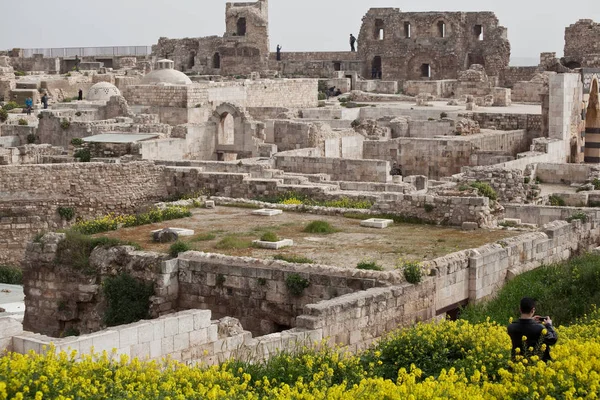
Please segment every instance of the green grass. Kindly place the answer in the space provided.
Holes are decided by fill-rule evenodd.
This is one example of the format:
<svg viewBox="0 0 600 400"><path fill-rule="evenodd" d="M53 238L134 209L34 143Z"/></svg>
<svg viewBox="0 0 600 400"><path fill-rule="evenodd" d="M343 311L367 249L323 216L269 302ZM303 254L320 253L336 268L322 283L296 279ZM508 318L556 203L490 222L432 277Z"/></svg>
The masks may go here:
<svg viewBox="0 0 600 400"><path fill-rule="evenodd" d="M383 269L377 262L373 261L370 261L364 260L358 263L356 268L361 270L365 270L382 271Z"/></svg>
<svg viewBox="0 0 600 400"><path fill-rule="evenodd" d="M338 230L331 226L327 221L322 221L318 220L310 223L305 227L304 232L307 233L326 234L330 234L338 232Z"/></svg>
<svg viewBox="0 0 600 400"><path fill-rule="evenodd" d="M188 243L180 241L177 241L170 246L169 253L172 257L176 257L181 253L192 250L192 249Z"/></svg>
<svg viewBox="0 0 600 400"><path fill-rule="evenodd" d="M277 234L271 231L267 231L262 235L260 240L264 242L278 242L281 240L280 239Z"/></svg>
<svg viewBox="0 0 600 400"><path fill-rule="evenodd" d="M0 283L7 284L22 284L22 280L23 276L21 270L15 267L0 265Z"/></svg>
<svg viewBox="0 0 600 400"><path fill-rule="evenodd" d="M274 256L274 259L277 260L300 264L313 264L316 262L315 261L309 258L303 256L293 255L279 254Z"/></svg>
<svg viewBox="0 0 600 400"><path fill-rule="evenodd" d="M241 239L235 236L226 236L217 243L214 247L216 249L223 250L246 249L252 247L252 242L248 240Z"/></svg>
<svg viewBox="0 0 600 400"><path fill-rule="evenodd" d="M210 241L215 239L216 237L216 235L212 233L203 233L205 234L200 234L194 237L191 241L193 242L197 242Z"/></svg>
<svg viewBox="0 0 600 400"><path fill-rule="evenodd" d="M518 310L520 299L524 297L531 297L537 300L537 314L542 315L550 315L556 325L567 325L573 323L579 318L590 312L594 305L600 305L600 255L587 254L576 258L565 263L545 266L518 276L506 284L494 299L485 303L468 306L462 310L461 317L473 323L484 321L488 318L501 324L506 324L511 317L516 318L520 315Z"/></svg>

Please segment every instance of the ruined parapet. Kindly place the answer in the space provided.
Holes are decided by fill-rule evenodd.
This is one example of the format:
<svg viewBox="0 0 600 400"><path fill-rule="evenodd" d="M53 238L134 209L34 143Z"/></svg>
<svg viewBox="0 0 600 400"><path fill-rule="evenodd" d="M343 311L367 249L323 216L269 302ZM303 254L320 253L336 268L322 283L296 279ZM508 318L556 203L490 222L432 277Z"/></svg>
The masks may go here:
<svg viewBox="0 0 600 400"><path fill-rule="evenodd" d="M469 185L476 182L483 182L488 183L497 194L498 201L502 202L519 203L524 203L528 198L528 194L530 189L529 185L524 183L523 171L518 169L509 169L502 167L490 166L484 167L467 167L463 168L463 173L455 176L456 180L459 185Z"/></svg>
<svg viewBox="0 0 600 400"><path fill-rule="evenodd" d="M590 19L581 19L565 29L564 65L571 69L584 67L593 68L600 68L600 24Z"/></svg>

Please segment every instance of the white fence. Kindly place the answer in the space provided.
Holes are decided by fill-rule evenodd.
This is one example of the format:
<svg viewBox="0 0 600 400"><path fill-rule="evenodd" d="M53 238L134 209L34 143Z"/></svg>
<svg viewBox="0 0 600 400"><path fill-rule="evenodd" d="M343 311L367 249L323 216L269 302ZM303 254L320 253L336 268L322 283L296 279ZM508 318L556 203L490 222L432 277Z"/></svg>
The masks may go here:
<svg viewBox="0 0 600 400"><path fill-rule="evenodd" d="M45 57L49 58L53 58L57 57L61 58L78 56L81 57L99 57L104 56L108 57L119 56L146 56L151 54L151 46L117 46L113 47L83 47L61 48L48 48L22 49L23 53L23 57L29 58L36 54L41 54Z"/></svg>

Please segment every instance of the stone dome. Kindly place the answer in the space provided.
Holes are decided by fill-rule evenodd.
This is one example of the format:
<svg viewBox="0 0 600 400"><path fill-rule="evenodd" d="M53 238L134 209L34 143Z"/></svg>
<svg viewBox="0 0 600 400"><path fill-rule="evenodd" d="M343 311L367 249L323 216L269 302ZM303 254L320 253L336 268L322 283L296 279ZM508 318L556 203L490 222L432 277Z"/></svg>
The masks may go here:
<svg viewBox="0 0 600 400"><path fill-rule="evenodd" d="M192 84L191 79L183 73L174 69L174 62L167 59L157 61L157 69L149 73L142 79L141 83L147 85L163 84L172 85L185 85Z"/></svg>
<svg viewBox="0 0 600 400"><path fill-rule="evenodd" d="M90 88L86 97L86 100L95 101L108 101L113 96L120 96L121 94L120 90L114 85L110 83L106 82L100 82L95 84Z"/></svg>

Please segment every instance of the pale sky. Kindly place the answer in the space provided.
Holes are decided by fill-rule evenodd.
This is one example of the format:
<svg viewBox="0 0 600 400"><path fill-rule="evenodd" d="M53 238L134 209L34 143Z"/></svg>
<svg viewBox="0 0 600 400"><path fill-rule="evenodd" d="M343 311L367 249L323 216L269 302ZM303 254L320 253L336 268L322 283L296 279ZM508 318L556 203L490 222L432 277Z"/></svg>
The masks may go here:
<svg viewBox="0 0 600 400"><path fill-rule="evenodd" d="M2 0L0 22L0 49L20 48L74 47L153 45L162 36L176 38L221 35L225 32L224 12L226 0L40 0L15 1ZM556 51L559 57L563 52L565 27L583 18L592 19L600 23L600 0L571 0L567 2L552 0L426 0L416 1L374 0L270 0L270 36L272 49L280 42L284 51L346 51L349 32L358 35L362 18L370 7L392 7L407 11L494 11L498 17L501 25L507 27L512 47L512 57L537 59L541 51Z"/></svg>

